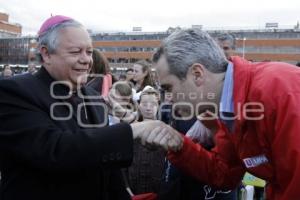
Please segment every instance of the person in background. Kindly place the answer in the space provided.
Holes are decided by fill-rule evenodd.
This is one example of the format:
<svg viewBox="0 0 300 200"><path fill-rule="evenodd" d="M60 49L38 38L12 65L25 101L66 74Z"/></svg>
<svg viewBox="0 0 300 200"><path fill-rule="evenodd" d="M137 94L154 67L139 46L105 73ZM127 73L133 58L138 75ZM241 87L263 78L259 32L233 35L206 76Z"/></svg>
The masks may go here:
<svg viewBox="0 0 300 200"><path fill-rule="evenodd" d="M142 90L147 86L154 86L154 83L152 78L151 69L151 64L148 62L144 60L141 60L134 63L133 68L134 73L133 80L135 83L133 87L133 99L136 101L138 101Z"/></svg>
<svg viewBox="0 0 300 200"><path fill-rule="evenodd" d="M88 82L87 84L91 87L93 88L100 93L102 97L106 97L107 96L109 91L112 86L113 82L117 81L115 80L110 71L109 63L107 59L103 53L96 49L93 49L93 55L92 53L93 61Z"/></svg>
<svg viewBox="0 0 300 200"><path fill-rule="evenodd" d="M36 64L32 62L29 64L28 63L28 68L27 72L31 74L33 74L37 72Z"/></svg>
<svg viewBox="0 0 300 200"><path fill-rule="evenodd" d="M11 69L11 66L9 64L5 64L3 67L4 71L6 69Z"/></svg>
<svg viewBox="0 0 300 200"><path fill-rule="evenodd" d="M225 55L228 60L231 59L229 58L235 54L236 45L236 41L235 38L232 34L224 33L226 34L221 34L216 37L217 42L221 48L222 49L223 49Z"/></svg>
<svg viewBox="0 0 300 200"><path fill-rule="evenodd" d="M112 108L108 111L110 112L109 119L109 123L110 125L122 122L133 123L136 119L136 113L137 107L135 103L132 99L132 89L130 85L127 81L118 81L113 84L108 96L108 101L109 101L111 105L115 105L115 107L118 103L119 107L117 108Z"/></svg>
<svg viewBox="0 0 300 200"><path fill-rule="evenodd" d="M118 80L119 81L126 81L126 75L124 74L120 74Z"/></svg>
<svg viewBox="0 0 300 200"><path fill-rule="evenodd" d="M164 163L165 151L158 149L150 149L143 146L139 142L134 142L134 156L132 165L128 169L129 182L133 193L138 194L154 192L152 193L158 193L162 176ZM149 87L141 91L141 94L138 106L140 116L138 121L152 121L157 119L157 115L159 107L159 95L158 91L153 88Z"/></svg>
<svg viewBox="0 0 300 200"><path fill-rule="evenodd" d="M133 79L134 77L134 72L133 68L128 68L126 71L126 81L131 82L134 86L135 82Z"/></svg>
<svg viewBox="0 0 300 200"><path fill-rule="evenodd" d="M26 70L27 69L20 66L21 65L16 65L13 70L14 71L14 75L19 75L25 72Z"/></svg>
<svg viewBox="0 0 300 200"><path fill-rule="evenodd" d="M6 68L5 67L2 73L2 78L5 79L13 77L14 74L11 68L9 67Z"/></svg>

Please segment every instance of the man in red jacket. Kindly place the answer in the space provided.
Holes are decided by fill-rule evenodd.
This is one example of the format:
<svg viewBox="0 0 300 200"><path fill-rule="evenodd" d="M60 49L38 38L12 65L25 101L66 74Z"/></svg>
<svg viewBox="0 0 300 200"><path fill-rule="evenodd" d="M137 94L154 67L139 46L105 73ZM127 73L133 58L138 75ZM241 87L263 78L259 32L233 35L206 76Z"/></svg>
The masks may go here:
<svg viewBox="0 0 300 200"><path fill-rule="evenodd" d="M198 115L206 111L212 112L211 118L216 115L218 119L215 127L211 126L214 137L215 147L209 151L185 137L182 148L177 152L170 151L168 157L174 165L191 175L196 177L201 181L216 187L227 188L234 188L239 184L246 170L247 171L267 181L267 199L300 199L300 192L298 188L300 183L300 110L299 106L300 98L300 70L292 65L277 62L261 63L252 63L237 57L232 57L228 61L219 46L208 34L197 29L189 29L174 32L162 42L162 46L158 49L153 58L161 83L162 87L172 88L174 104L179 110L183 107L190 109L191 113Z"/></svg>

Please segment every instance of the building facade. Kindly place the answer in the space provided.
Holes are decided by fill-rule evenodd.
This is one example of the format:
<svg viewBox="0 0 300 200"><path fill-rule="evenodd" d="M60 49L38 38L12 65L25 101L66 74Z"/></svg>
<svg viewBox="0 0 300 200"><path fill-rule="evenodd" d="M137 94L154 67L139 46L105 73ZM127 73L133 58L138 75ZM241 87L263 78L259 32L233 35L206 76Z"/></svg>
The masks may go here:
<svg viewBox="0 0 300 200"><path fill-rule="evenodd" d="M280 61L294 64L300 61L300 29L274 29L270 30L266 29L261 30L235 31L228 30L226 31L207 31L214 37L223 32L230 33L236 37L236 55L242 56L249 60L256 61ZM171 33L169 32L161 32L151 33L134 32L130 33L101 33L91 35L93 42L93 46L103 52L107 57L112 68L126 68L130 66L138 60L143 59L150 60L155 49L160 45L161 41ZM35 55L36 39L32 37L19 37L17 38L8 38L0 39L0 64L26 64L35 61Z"/></svg>
<svg viewBox="0 0 300 200"><path fill-rule="evenodd" d="M280 30L276 29L271 30L265 29L266 30L233 31L229 30L225 31L207 31L214 37L223 32L230 33L236 37L236 55L242 56L249 60L258 61L279 61L291 63L293 64L300 61L300 29L284 29ZM140 33L139 35L130 33L114 34L116 35L103 34L93 35L94 47L103 52L108 58L112 65L119 66L126 66L140 59L151 59L154 49L160 45L161 40L168 36L171 33L165 32L160 33Z"/></svg>
<svg viewBox="0 0 300 200"><path fill-rule="evenodd" d="M22 29L21 25L17 24L15 24L9 23L9 15L5 13L0 13L0 38L14 37L18 37L21 36L22 30Z"/></svg>
<svg viewBox="0 0 300 200"><path fill-rule="evenodd" d="M30 47L30 41L34 38L30 37L19 37L15 38L4 38L0 39L0 64L19 64L23 65L28 63L29 59Z"/></svg>

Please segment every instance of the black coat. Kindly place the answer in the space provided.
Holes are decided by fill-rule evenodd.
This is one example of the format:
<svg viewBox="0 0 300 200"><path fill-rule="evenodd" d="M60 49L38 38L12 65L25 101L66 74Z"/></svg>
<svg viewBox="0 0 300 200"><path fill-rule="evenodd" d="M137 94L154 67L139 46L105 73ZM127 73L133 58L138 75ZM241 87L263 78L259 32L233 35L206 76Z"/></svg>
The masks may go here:
<svg viewBox="0 0 300 200"><path fill-rule="evenodd" d="M69 101L50 97L50 85L54 81L43 67L36 75L27 74L4 80L0 80L0 168L2 176L0 190L0 200L18 200L22 199L35 200L65 200L69 199L76 200L125 199L129 199L121 179L119 168L129 166L132 160L133 150L132 130L128 124L120 124L108 127L96 128L83 128L78 125L76 114L72 115L70 119L64 120L53 119L53 117L66 117L70 111L68 106L60 105ZM88 121L96 124L100 122L106 123L103 117L105 110L98 106L87 106ZM53 90L56 95L68 95L68 88L58 84ZM85 88L81 91L87 95L96 95L93 89ZM92 100L85 99L86 104Z"/></svg>
<svg viewBox="0 0 300 200"><path fill-rule="evenodd" d="M103 78L101 77L96 77L91 79L90 79L87 84L88 86L92 88L96 91L101 95L102 91L102 86Z"/></svg>

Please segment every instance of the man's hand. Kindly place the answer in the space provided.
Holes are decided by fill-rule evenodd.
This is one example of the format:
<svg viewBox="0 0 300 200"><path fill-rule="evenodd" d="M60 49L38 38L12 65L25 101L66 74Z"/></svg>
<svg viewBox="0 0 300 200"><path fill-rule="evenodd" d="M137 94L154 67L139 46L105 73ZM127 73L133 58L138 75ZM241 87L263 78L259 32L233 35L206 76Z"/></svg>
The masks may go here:
<svg viewBox="0 0 300 200"><path fill-rule="evenodd" d="M154 120L152 121L148 121L135 123L131 124L134 139L140 139L140 140L143 145L152 146L158 146L162 147L166 150L178 151L182 148L183 142L183 138L181 134L179 133L174 129L162 122L160 121Z"/></svg>

